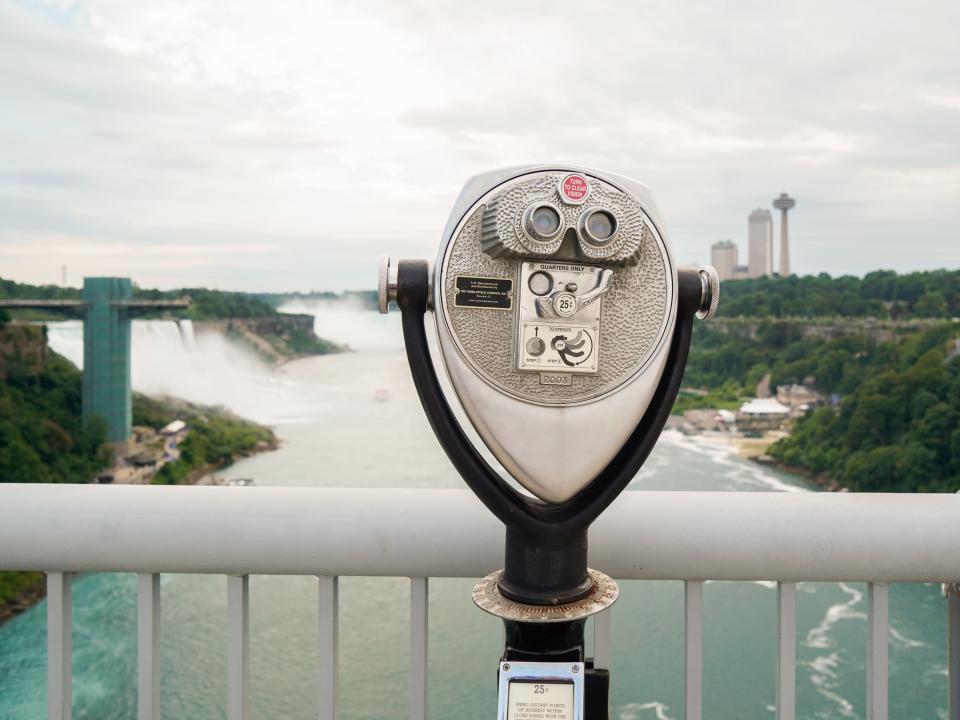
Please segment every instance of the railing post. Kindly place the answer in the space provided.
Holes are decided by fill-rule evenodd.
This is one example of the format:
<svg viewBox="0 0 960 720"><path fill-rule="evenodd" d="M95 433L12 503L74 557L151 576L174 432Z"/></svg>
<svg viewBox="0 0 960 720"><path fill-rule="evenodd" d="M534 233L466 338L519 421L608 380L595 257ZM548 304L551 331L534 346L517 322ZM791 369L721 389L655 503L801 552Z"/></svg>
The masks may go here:
<svg viewBox="0 0 960 720"><path fill-rule="evenodd" d="M160 597L160 575L155 573L140 573L138 579L138 720L159 720L160 716Z"/></svg>
<svg viewBox="0 0 960 720"><path fill-rule="evenodd" d="M601 669L609 669L611 664L612 646L611 637L612 627L612 607L594 616L594 667Z"/></svg>
<svg viewBox="0 0 960 720"><path fill-rule="evenodd" d="M702 720L702 711L703 634L702 627L703 593L704 583L700 581L685 581L684 659L685 671L684 679L685 695L685 720Z"/></svg>
<svg viewBox="0 0 960 720"><path fill-rule="evenodd" d="M228 720L248 720L249 714L249 575L229 575L227 579L228 643L228 710L227 714Z"/></svg>
<svg viewBox="0 0 960 720"><path fill-rule="evenodd" d="M319 716L320 720L336 720L338 715L338 609L339 579L335 577L318 577L319 593L319 653L320 661L319 696L320 707Z"/></svg>
<svg viewBox="0 0 960 720"><path fill-rule="evenodd" d="M796 694L796 582L779 582L777 587L778 617L778 642L776 700L776 720L795 720Z"/></svg>
<svg viewBox="0 0 960 720"><path fill-rule="evenodd" d="M47 574L47 720L70 720L72 700L72 601L71 597L72 573L54 572Z"/></svg>
<svg viewBox="0 0 960 720"><path fill-rule="evenodd" d="M949 720L960 720L960 583L950 583L946 585L948 621L948 716Z"/></svg>
<svg viewBox="0 0 960 720"><path fill-rule="evenodd" d="M885 583L868 583L868 622L866 667L867 671L867 707L866 720L888 720L888 628L889 606L889 586Z"/></svg>
<svg viewBox="0 0 960 720"><path fill-rule="evenodd" d="M410 720L427 720L427 673L428 651L428 578L410 578L410 631L409 712Z"/></svg>

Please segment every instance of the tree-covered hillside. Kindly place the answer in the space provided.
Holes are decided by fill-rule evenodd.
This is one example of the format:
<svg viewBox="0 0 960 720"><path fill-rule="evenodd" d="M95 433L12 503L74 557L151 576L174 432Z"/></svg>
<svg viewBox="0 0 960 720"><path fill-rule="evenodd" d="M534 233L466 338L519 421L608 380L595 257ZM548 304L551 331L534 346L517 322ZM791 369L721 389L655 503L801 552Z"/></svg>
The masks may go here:
<svg viewBox="0 0 960 720"><path fill-rule="evenodd" d="M791 436L773 445L768 452L786 464L816 473L825 473L845 487L857 491L890 491L905 492L936 491L955 492L960 489L960 349L955 345L956 327L944 324L902 342L855 348L832 348L825 357L805 360L807 367L825 368L823 384L847 391L838 407L821 407L799 420Z"/></svg>
<svg viewBox="0 0 960 720"><path fill-rule="evenodd" d="M724 281L721 286L720 317L868 317L897 319L910 318L944 318L960 316L960 270L941 270L900 274L887 269L869 273L862 278L851 276L832 277L826 274L780 278L767 277L747 280Z"/></svg>
<svg viewBox="0 0 960 720"><path fill-rule="evenodd" d="M274 316L278 314L274 306L255 294L239 292L222 291L203 288L184 288L166 291L147 289L134 286L133 298L143 300L167 300L187 297L191 298L191 308L178 312L181 316L199 320L234 318L254 318ZM78 300L81 296L80 289L60 287L53 285L38 286L11 281L0 278L0 299ZM37 316L36 311L31 311L31 316Z"/></svg>
<svg viewBox="0 0 960 720"><path fill-rule="evenodd" d="M0 333L6 379L0 382L0 482L87 482L110 462L110 452L103 446L104 432L102 424L92 423L84 427L81 421L81 374L70 362L47 350L45 361L38 364L29 359L31 353L24 350L34 343L22 332L29 330L39 333L41 328L11 328Z"/></svg>

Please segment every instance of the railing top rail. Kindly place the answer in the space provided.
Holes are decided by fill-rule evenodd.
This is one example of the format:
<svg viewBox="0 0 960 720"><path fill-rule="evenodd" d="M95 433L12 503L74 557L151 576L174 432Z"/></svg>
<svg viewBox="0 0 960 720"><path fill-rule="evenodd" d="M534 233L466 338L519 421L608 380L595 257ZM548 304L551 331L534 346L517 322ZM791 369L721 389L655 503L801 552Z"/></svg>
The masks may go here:
<svg viewBox="0 0 960 720"><path fill-rule="evenodd" d="M290 574L438 577L479 577L502 565L503 528L467 490L120 486L0 484L0 569L11 570ZM925 494L666 492L626 492L605 513L591 531L590 563L621 579L803 580L818 581L943 582L960 580L960 496Z"/></svg>

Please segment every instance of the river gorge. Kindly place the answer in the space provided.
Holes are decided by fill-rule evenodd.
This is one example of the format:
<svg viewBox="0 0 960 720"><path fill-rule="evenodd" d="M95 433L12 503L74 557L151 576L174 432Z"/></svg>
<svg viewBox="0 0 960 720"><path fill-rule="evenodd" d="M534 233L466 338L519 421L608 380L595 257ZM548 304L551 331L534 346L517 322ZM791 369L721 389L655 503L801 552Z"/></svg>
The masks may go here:
<svg viewBox="0 0 960 720"><path fill-rule="evenodd" d="M420 407L406 365L397 317L300 304L292 310L316 312L319 336L352 346L354 352L301 359L275 369L220 334L206 333L189 338L173 323L137 322L134 330L133 379L136 390L226 406L244 417L273 426L283 443L279 450L245 459L219 473L227 478L253 478L257 485L459 488L461 483L435 440ZM704 602L704 717L750 719L773 718L777 596L774 583L707 583ZM625 581L613 615L612 717L618 720L665 720L682 718L682 583ZM317 587L312 577L257 576L251 579L251 642L252 718L306 719L317 717ZM346 577L341 580L341 718L388 720L406 717L407 579ZM226 579L221 576L162 576L162 715L167 718L209 720L223 717L226 680ZM863 718L865 703L866 590L862 584L800 583L798 595L798 718ZM79 577L74 588L74 717L107 720L136 716L136 581L132 575L92 574ZM434 579L430 586L430 705L432 717L490 719L496 710L494 673L502 639L498 621L472 607L470 579ZM891 590L890 698L892 718L946 718L946 611L939 585L896 585ZM804 480L744 461L729 447L668 430L629 490L722 490L746 492L814 492ZM45 710L45 607L43 603L0 626L0 718L43 718ZM76 323L50 326L50 347L71 359L82 357L82 335Z"/></svg>

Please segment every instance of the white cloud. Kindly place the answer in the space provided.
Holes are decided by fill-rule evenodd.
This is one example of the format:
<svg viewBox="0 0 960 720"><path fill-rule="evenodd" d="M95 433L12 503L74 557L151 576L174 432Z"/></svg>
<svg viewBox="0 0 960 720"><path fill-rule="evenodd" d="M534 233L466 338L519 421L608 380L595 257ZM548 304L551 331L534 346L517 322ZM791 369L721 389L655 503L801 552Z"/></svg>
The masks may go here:
<svg viewBox="0 0 960 720"><path fill-rule="evenodd" d="M667 217L681 261L706 261L710 243L723 236L743 240L748 212L786 189L799 200L792 218L793 258L799 272L863 272L879 266L907 269L960 264L957 191L960 151L955 84L960 52L952 34L960 18L960 6L950 0L914 3L908 16L897 3L630 3L457 3L203 2L81 0L33 6L0 4L0 254L0 276L56 279L61 264L88 266L91 257L148 285L212 284L263 289L371 286L378 253L431 256L456 192L467 177L495 166L548 161L582 163L638 177L652 187ZM33 257L16 238L48 238ZM75 238L74 250L49 238ZM278 248L268 259L257 249Z"/></svg>

